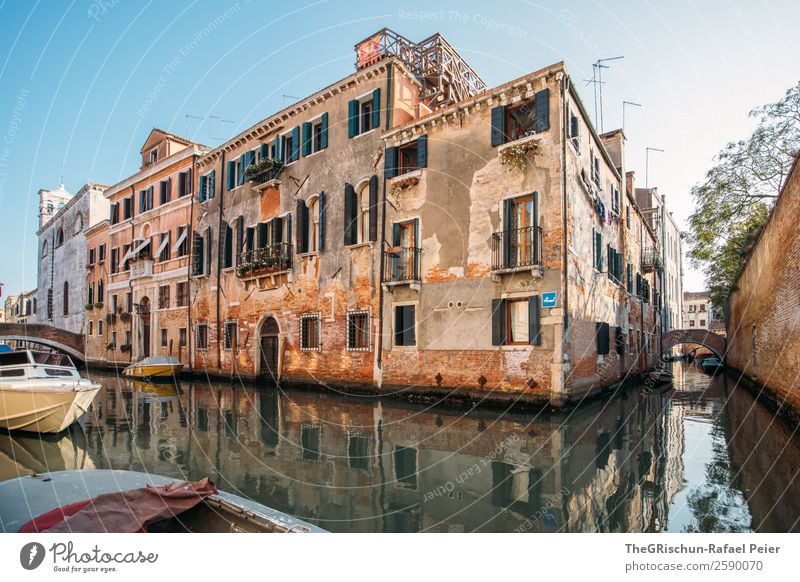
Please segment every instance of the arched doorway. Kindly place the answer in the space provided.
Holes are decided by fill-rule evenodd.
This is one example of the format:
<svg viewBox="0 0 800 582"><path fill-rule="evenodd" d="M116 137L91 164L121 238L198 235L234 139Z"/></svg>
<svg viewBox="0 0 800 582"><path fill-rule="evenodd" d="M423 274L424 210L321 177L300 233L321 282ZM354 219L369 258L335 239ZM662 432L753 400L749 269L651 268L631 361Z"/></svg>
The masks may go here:
<svg viewBox="0 0 800 582"><path fill-rule="evenodd" d="M151 323L150 302L149 298L146 296L141 299L139 306L139 312L141 323L142 345L142 357L149 357L151 354Z"/></svg>
<svg viewBox="0 0 800 582"><path fill-rule="evenodd" d="M261 326L259 346L260 350L260 364L259 368L261 377L277 383L278 377L279 353L279 327L277 322L274 317L267 317L263 322Z"/></svg>

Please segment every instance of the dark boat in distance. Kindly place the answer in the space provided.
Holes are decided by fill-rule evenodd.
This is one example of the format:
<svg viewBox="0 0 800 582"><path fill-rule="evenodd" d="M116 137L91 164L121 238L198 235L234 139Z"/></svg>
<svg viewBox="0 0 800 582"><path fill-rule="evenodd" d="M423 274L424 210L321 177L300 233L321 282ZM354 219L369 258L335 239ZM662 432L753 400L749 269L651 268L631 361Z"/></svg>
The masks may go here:
<svg viewBox="0 0 800 582"><path fill-rule="evenodd" d="M108 533L138 531L180 533L322 533L326 530L256 502L219 490L207 479L192 483L162 476L123 470L70 470L19 477L0 483L0 525L5 533L19 532ZM128 515L120 517L119 507L130 503ZM112 510L103 515L104 506Z"/></svg>

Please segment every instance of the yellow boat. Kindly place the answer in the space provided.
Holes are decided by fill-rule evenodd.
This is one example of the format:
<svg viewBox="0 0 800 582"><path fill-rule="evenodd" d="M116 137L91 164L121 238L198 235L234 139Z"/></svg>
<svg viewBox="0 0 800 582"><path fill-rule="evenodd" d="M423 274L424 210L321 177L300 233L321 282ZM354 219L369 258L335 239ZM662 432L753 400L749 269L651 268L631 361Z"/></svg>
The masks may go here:
<svg viewBox="0 0 800 582"><path fill-rule="evenodd" d="M125 368L122 373L124 377L140 379L149 381L170 380L178 377L184 365L176 358L169 356L155 356L146 358Z"/></svg>

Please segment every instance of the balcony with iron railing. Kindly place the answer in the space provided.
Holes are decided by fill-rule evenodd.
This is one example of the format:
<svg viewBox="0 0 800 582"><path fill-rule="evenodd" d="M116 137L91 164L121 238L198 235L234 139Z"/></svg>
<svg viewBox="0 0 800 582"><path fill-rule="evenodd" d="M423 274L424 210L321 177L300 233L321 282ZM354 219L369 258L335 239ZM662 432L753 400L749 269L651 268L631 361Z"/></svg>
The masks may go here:
<svg viewBox="0 0 800 582"><path fill-rule="evenodd" d="M420 281L420 267L421 249L416 247L399 247L384 252L384 265L383 284L387 286L393 286L407 284L418 288Z"/></svg>
<svg viewBox="0 0 800 582"><path fill-rule="evenodd" d="M292 243L283 242L273 244L265 247L244 251L238 255L236 271L238 276L244 280L279 274L292 270Z"/></svg>
<svg viewBox="0 0 800 582"><path fill-rule="evenodd" d="M530 271L541 275L542 265L542 229L538 226L530 226L523 228L497 232L492 235L492 270L497 274L521 271Z"/></svg>
<svg viewBox="0 0 800 582"><path fill-rule="evenodd" d="M641 267L643 272L652 272L654 269L662 268L662 258L660 253L657 248L649 247L645 247L642 252L642 256Z"/></svg>

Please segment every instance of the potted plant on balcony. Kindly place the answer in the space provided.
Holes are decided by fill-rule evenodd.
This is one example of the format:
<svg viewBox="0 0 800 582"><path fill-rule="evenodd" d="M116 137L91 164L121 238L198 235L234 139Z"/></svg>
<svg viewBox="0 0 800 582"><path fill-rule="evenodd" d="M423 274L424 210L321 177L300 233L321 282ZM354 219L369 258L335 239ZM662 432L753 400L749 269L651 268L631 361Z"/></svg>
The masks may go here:
<svg viewBox="0 0 800 582"><path fill-rule="evenodd" d="M86 303L85 306L85 310L89 311L93 309L94 308L94 304L92 303Z"/></svg>
<svg viewBox="0 0 800 582"><path fill-rule="evenodd" d="M111 342L106 345L106 350L114 350L116 347L114 343L112 342Z"/></svg>
<svg viewBox="0 0 800 582"><path fill-rule="evenodd" d="M94 308L98 309L102 309L104 305L105 304L101 301L99 301L94 303Z"/></svg>
<svg viewBox="0 0 800 582"><path fill-rule="evenodd" d="M124 353L129 353L131 350L131 344L124 344L120 346L120 351Z"/></svg>
<svg viewBox="0 0 800 582"><path fill-rule="evenodd" d="M131 319L131 314L128 312L121 312L120 317L121 321L125 322L129 322Z"/></svg>
<svg viewBox="0 0 800 582"><path fill-rule="evenodd" d="M524 170L528 157L529 153L535 151L538 147L538 141L530 139L524 139L519 142L504 148L500 153L500 160L508 172L519 171Z"/></svg>
<svg viewBox="0 0 800 582"><path fill-rule="evenodd" d="M246 168L244 173L246 178L249 180L253 180L258 179L263 182L277 178L284 166L284 162L278 159L271 158L267 158L257 163L253 164Z"/></svg>

